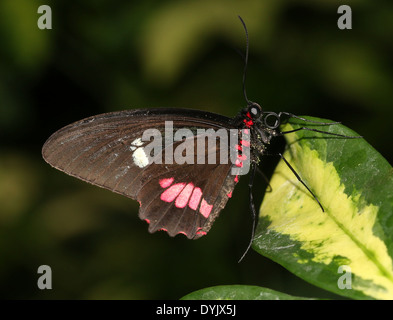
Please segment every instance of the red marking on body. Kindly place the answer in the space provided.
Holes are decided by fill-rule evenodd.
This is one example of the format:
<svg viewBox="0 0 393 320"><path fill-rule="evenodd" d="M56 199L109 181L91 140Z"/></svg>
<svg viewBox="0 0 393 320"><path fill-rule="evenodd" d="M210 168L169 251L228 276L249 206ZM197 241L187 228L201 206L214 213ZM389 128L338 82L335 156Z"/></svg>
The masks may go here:
<svg viewBox="0 0 393 320"><path fill-rule="evenodd" d="M199 204L200 200L202 196L202 192L200 188L196 187L194 189L188 204L191 209L196 210Z"/></svg>
<svg viewBox="0 0 393 320"><path fill-rule="evenodd" d="M178 196L185 186L187 184L183 183L178 183L173 185L163 192L160 197L161 199L162 200L166 202L171 202Z"/></svg>
<svg viewBox="0 0 393 320"><path fill-rule="evenodd" d="M213 205L209 205L206 201L205 199L202 199L201 205L199 209L200 213L206 218L208 218L211 212Z"/></svg>
<svg viewBox="0 0 393 320"><path fill-rule="evenodd" d="M231 198L232 196L232 191L227 194L228 198Z"/></svg>
<svg viewBox="0 0 393 320"><path fill-rule="evenodd" d="M173 183L174 179L172 176L171 178L167 178L161 179L160 178L159 183L162 188L166 188L170 186Z"/></svg>
<svg viewBox="0 0 393 320"><path fill-rule="evenodd" d="M250 112L247 112L246 115L250 120L252 118Z"/></svg>
<svg viewBox="0 0 393 320"><path fill-rule="evenodd" d="M249 128L254 124L252 120L250 120L244 119L243 121L248 128Z"/></svg>
<svg viewBox="0 0 393 320"><path fill-rule="evenodd" d="M177 197L175 202L175 206L178 208L184 208L187 204L192 193L194 188L194 186L192 183L188 183L187 185L181 192Z"/></svg>
<svg viewBox="0 0 393 320"><path fill-rule="evenodd" d="M243 146L248 147L250 147L250 141L245 140L241 140L240 142Z"/></svg>
<svg viewBox="0 0 393 320"><path fill-rule="evenodd" d="M247 158L247 156L243 154L242 155L238 155L237 158L242 161L246 160Z"/></svg>
<svg viewBox="0 0 393 320"><path fill-rule="evenodd" d="M237 155L237 160L236 158L235 165L238 167L243 167L243 161L247 159L247 156L242 154L243 155Z"/></svg>

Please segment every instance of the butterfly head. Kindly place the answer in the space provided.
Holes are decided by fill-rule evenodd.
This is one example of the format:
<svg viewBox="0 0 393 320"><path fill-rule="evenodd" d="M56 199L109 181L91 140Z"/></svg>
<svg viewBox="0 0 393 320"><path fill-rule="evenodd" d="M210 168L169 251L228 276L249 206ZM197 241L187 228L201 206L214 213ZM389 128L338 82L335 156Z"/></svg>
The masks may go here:
<svg viewBox="0 0 393 320"><path fill-rule="evenodd" d="M280 136L280 128L281 122L280 115L276 113L272 112L263 112L261 106L257 103L250 101L248 101L247 107L244 108L235 119L237 125L242 128L246 129L250 129L260 141L262 144L269 144L271 139L276 136ZM261 151L265 149L261 146Z"/></svg>
<svg viewBox="0 0 393 320"><path fill-rule="evenodd" d="M249 101L247 107L246 107L242 110L238 116L243 123L246 128L250 128L254 126L256 123L260 122L260 120L262 113L262 109L259 104Z"/></svg>
<svg viewBox="0 0 393 320"><path fill-rule="evenodd" d="M246 111L253 120L258 121L262 114L262 109L260 105L254 102L250 102L246 109L248 110Z"/></svg>

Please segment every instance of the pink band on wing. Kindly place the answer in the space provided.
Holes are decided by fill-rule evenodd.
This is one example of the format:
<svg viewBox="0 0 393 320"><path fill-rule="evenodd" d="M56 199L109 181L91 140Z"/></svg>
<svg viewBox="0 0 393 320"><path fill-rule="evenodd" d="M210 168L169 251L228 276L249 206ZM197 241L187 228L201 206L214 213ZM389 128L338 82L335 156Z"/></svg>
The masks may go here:
<svg viewBox="0 0 393 320"><path fill-rule="evenodd" d="M197 208L199 204L200 200L202 196L202 190L200 188L196 187L193 192L189 201L189 207L194 210L197 210Z"/></svg>
<svg viewBox="0 0 393 320"><path fill-rule="evenodd" d="M211 212L213 205L209 205L205 200L206 199L202 199L201 205L199 210L202 215L206 218L208 218Z"/></svg>
<svg viewBox="0 0 393 320"><path fill-rule="evenodd" d="M174 180L173 176L172 178L167 178L161 179L160 178L159 183L162 188L166 188L170 186L173 182Z"/></svg>
<svg viewBox="0 0 393 320"><path fill-rule="evenodd" d="M172 202L179 194L183 189L185 187L185 183L178 183L173 185L163 192L160 197L161 199L162 200L166 202Z"/></svg>
<svg viewBox="0 0 393 320"><path fill-rule="evenodd" d="M188 183L187 185L181 192L176 199L175 204L176 207L179 208L184 208L187 204L190 197L193 191L194 187L195 186L191 183Z"/></svg>

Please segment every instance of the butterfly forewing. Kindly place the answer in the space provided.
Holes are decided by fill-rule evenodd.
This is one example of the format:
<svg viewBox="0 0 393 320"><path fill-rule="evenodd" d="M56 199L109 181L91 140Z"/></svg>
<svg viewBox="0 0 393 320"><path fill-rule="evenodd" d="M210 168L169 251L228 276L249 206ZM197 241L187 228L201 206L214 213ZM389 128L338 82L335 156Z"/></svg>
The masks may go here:
<svg viewBox="0 0 393 320"><path fill-rule="evenodd" d="M194 133L199 129L232 129L231 119L211 113L184 109L141 109L97 115L74 123L61 129L52 135L45 144L42 151L44 159L55 168L85 181L140 201L140 218L149 222L149 231L165 230L172 236L182 232L189 238L197 238L208 232L214 220L225 205L237 181L237 177L231 174L232 165L228 158L226 163L221 163L219 152L222 146L218 145L213 147L206 144L205 161L201 162L194 142L194 161L190 164L165 163L165 150L169 147L173 150L186 140L196 140L197 135L174 142L170 145L165 144L166 131L165 122L170 120L174 130L181 128L188 128ZM145 146L151 142L142 140L143 133L149 129L159 130L163 138L161 151L148 161ZM216 153L217 161L213 164L208 164L208 154ZM162 162L151 161L160 158Z"/></svg>

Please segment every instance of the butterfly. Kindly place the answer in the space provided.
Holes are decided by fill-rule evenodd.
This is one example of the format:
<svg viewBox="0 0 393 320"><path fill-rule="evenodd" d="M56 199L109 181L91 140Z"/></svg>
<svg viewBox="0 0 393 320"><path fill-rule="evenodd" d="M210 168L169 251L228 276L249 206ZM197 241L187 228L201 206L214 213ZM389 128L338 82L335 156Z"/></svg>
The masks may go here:
<svg viewBox="0 0 393 320"><path fill-rule="evenodd" d="M44 144L42 152L44 160L57 169L82 180L139 201L140 205L139 217L149 223L149 231L165 230L172 236L181 233L192 239L197 239L208 232L212 224L226 204L241 176L232 172L248 161L254 173L261 157L273 138L285 134L279 130L282 116L289 116L307 120L288 113L263 112L257 103L251 102L236 117L232 118L213 113L198 110L157 108L158 109L139 109L101 114L78 121L55 132ZM190 145L193 149L190 161L166 161L168 150L185 160L184 151ZM220 130L229 136L239 132L238 138L231 144L222 142L216 134ZM153 141L144 139L147 131L152 130L163 139L151 147ZM220 153L225 148L229 149L223 162ZM231 161L230 155L231 150L237 153L235 161ZM174 133L171 140L166 141L170 133ZM215 161L208 161L213 154ZM199 152L201 143L204 148ZM276 120L271 124L272 117ZM151 151L157 151L152 156ZM185 132L192 133L185 136ZM152 150L148 151L149 145Z"/></svg>
<svg viewBox="0 0 393 320"><path fill-rule="evenodd" d="M287 112L264 112L260 105L248 100L244 85L246 76L244 71L243 80L243 90L247 105L233 118L213 113L198 110L161 108L151 109L137 109L101 114L78 121L55 132L45 143L42 149L43 158L53 167L82 180L123 195L139 202L139 217L149 224L149 233L164 229L171 237L181 233L190 239L197 239L207 234L221 211L225 207L242 175L250 171L250 209L253 216L254 230L256 213L251 190L261 155L265 154L273 138L298 130L322 131L303 127L287 132L280 131L280 126L284 118L295 118L310 122L314 122ZM322 205L281 154L279 154L291 169L300 182L308 189L323 210ZM245 29L247 38L247 48L245 60L245 71L247 66L248 48L248 34L243 20L239 17ZM330 125L335 123L315 122L324 125ZM343 136L327 132L325 133L339 136Z"/></svg>

